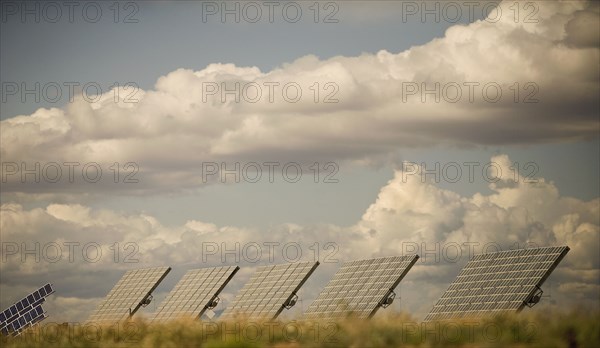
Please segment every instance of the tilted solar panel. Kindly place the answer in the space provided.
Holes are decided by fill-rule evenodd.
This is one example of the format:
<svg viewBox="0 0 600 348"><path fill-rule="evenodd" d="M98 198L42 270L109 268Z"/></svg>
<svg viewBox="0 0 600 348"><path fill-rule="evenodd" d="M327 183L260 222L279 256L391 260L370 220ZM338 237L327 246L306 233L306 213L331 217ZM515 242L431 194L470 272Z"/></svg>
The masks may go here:
<svg viewBox="0 0 600 348"><path fill-rule="evenodd" d="M541 299L541 286L551 273L570 250L566 245L561 247L548 247L505 251L475 255L467 264L428 314L424 321L440 320L456 318L467 316L479 316L496 312L509 311L520 311L526 306L532 306Z"/></svg>
<svg viewBox="0 0 600 348"><path fill-rule="evenodd" d="M0 332L6 336L15 336L19 334L25 329L34 325L47 317L42 305L45 301L46 297L55 292L54 288L51 284L47 284L36 290L25 297L0 313Z"/></svg>
<svg viewBox="0 0 600 348"><path fill-rule="evenodd" d="M322 291L317 298L309 307L305 314L305 319L333 319L346 317L352 315L361 318L370 318L382 307L386 307L392 302L395 295L394 290L418 259L417 255L401 256L368 259L345 262L332 279Z"/></svg>
<svg viewBox="0 0 600 348"><path fill-rule="evenodd" d="M231 305L226 308L220 319L229 320L239 317L271 320L276 318L286 308L290 308L296 303L298 291L318 266L320 262L299 262L286 264L266 266L262 266L252 275L250 279L239 292Z"/></svg>
<svg viewBox="0 0 600 348"><path fill-rule="evenodd" d="M219 300L218 296L223 289L238 271L240 267L227 266L225 267L206 268L189 270L161 304L154 318L157 321L162 321L185 318L199 318L204 314L206 310L214 308Z"/></svg>
<svg viewBox="0 0 600 348"><path fill-rule="evenodd" d="M98 306L95 311L87 321L94 322L117 322L130 317L135 314L140 307L145 306L150 302L152 292L166 276L170 271L171 267L158 267L154 268L139 269L127 271L124 275L106 297Z"/></svg>

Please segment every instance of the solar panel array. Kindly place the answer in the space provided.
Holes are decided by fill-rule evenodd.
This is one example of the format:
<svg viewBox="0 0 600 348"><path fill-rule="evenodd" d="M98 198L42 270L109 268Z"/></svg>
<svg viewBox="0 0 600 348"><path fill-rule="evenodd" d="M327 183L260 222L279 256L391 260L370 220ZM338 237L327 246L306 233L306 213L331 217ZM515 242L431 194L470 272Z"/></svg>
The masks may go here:
<svg viewBox="0 0 600 348"><path fill-rule="evenodd" d="M417 255L410 256L399 256L378 258L345 262L333 278L309 307L305 314L306 319L329 319L345 317L351 314L360 318L371 318L381 306L388 304L383 304L418 259Z"/></svg>
<svg viewBox="0 0 600 348"><path fill-rule="evenodd" d="M476 255L467 264L426 317L425 321L449 319L466 316L477 316L502 311L520 311L533 297L550 274L568 252L570 248L563 246L497 252Z"/></svg>
<svg viewBox="0 0 600 348"><path fill-rule="evenodd" d="M237 316L242 316L246 318L269 319L274 319L281 313L284 308L292 306L295 302L296 294L301 287L314 271L320 262L300 262L286 264L266 266L261 266L239 292L232 304L227 307L221 317L221 319L233 319Z"/></svg>
<svg viewBox="0 0 600 348"><path fill-rule="evenodd" d="M163 321L184 318L199 318L208 309L213 305L219 294L232 278L239 269L239 267L226 266L226 267L205 268L189 270L161 304L153 320Z"/></svg>
<svg viewBox="0 0 600 348"><path fill-rule="evenodd" d="M542 293L541 286L570 250L568 246L562 246L497 252L475 255L467 264L426 317L425 321L450 319L473 315L477 316L502 311L520 311L526 306L532 306L540 300ZM418 255L376 258L346 262L306 311L305 319L334 319L352 315L361 318L370 318L381 308L391 304L395 296L395 289L418 259ZM298 298L297 293L318 266L320 262L301 262L259 267L235 298L231 305L225 309L221 319L249 318L274 319L286 308L291 308ZM159 321L182 318L200 318L205 312L209 315L218 302L220 293L238 271L240 267L227 266L189 270L169 294L156 313L154 319ZM89 321L116 322L130 317L150 302L152 293L170 271L170 266L127 271L90 317ZM55 292L51 284L47 284L0 313L0 332L4 335L17 335L27 328L39 322L47 316L42 307L46 297Z"/></svg>
<svg viewBox="0 0 600 348"><path fill-rule="evenodd" d="M46 318L46 313L42 307L46 297L55 292L51 284L47 284L28 295L5 310L0 313L0 331L4 336L17 335L27 328L34 325L42 320Z"/></svg>
<svg viewBox="0 0 600 348"><path fill-rule="evenodd" d="M106 297L99 305L89 319L92 322L116 322L127 318L133 315L146 302L151 298L151 293L166 276L172 268L168 267L158 267L156 268L139 269L127 271L124 275Z"/></svg>

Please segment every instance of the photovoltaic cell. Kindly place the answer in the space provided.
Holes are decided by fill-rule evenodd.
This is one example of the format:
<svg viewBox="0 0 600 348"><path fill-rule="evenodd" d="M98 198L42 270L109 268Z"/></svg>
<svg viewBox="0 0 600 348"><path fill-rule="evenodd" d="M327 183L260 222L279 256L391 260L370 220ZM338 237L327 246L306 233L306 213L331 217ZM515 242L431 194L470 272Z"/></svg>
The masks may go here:
<svg viewBox="0 0 600 348"><path fill-rule="evenodd" d="M228 267L205 268L190 270L184 276L161 304L153 320L162 321L184 318L200 318L205 311L210 308L212 304L216 304L214 301L218 299L218 295L233 277L239 269L239 267L228 266Z"/></svg>
<svg viewBox="0 0 600 348"><path fill-rule="evenodd" d="M220 319L228 320L234 319L238 316L246 318L263 319L274 319L282 312L284 308L290 308L295 302L297 298L296 294L302 286L318 266L320 262L300 262L286 264L266 266L259 267L249 280L239 292L231 305L226 308Z"/></svg>
<svg viewBox="0 0 600 348"><path fill-rule="evenodd" d="M521 311L528 303L532 305L539 300L540 288L543 283L564 257L570 249L566 246L560 247L550 247L505 251L475 255L462 270L458 276L435 305L424 321L441 320L471 316L477 316L506 311Z"/></svg>
<svg viewBox="0 0 600 348"><path fill-rule="evenodd" d="M305 314L305 318L313 320L342 318L351 315L360 318L371 318L380 307L386 307L391 301L395 295L394 290L418 259L417 255L410 256L400 256L369 259L345 262L332 279L322 291L317 298L309 307ZM385 301L390 298L389 303Z"/></svg>
<svg viewBox="0 0 600 348"><path fill-rule="evenodd" d="M152 292L166 276L172 268L169 267L159 267L155 268L139 269L127 271L124 275L106 297L98 306L95 311L87 321L94 322L116 322L128 318L137 312L137 310L149 300Z"/></svg>
<svg viewBox="0 0 600 348"><path fill-rule="evenodd" d="M33 292L0 313L0 332L6 336L15 336L19 334L27 328L32 326L47 317L46 313L42 307L46 297L55 292L54 288L51 284L47 284Z"/></svg>

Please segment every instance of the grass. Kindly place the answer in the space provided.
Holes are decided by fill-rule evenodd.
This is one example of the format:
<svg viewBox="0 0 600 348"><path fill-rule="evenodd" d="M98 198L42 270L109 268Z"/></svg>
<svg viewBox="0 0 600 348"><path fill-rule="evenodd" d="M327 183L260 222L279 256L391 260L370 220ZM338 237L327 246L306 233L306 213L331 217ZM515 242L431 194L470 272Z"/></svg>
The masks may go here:
<svg viewBox="0 0 600 348"><path fill-rule="evenodd" d="M64 324L60 325L48 323L28 331L17 337L1 337L1 347L11 348L24 347L164 347L279 347L284 348L307 347L600 347L600 313L582 309L568 312L531 311L527 313L499 315L477 319L465 319L456 321L421 323L402 313L379 314L376 318L366 321L351 318L336 322L304 322L300 321L278 322L256 322L252 321L220 322L178 321L165 324L152 324L142 321L136 321L108 326Z"/></svg>

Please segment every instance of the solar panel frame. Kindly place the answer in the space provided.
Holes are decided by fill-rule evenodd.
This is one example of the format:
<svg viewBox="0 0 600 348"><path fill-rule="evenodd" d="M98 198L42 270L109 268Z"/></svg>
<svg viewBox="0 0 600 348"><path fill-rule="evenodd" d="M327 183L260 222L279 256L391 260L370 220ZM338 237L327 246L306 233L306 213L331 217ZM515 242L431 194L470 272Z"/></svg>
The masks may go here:
<svg viewBox="0 0 600 348"><path fill-rule="evenodd" d="M7 308L0 313L0 332L5 335L12 336L17 336L26 329L36 324L47 317L47 315L42 306L48 296L56 292L51 283L47 283ZM31 316L33 312L36 316Z"/></svg>
<svg viewBox="0 0 600 348"><path fill-rule="evenodd" d="M567 246L511 250L480 254L473 256L433 307L423 321L442 320L460 318L468 316L479 316L496 312L502 312L511 311L520 312L540 290L542 285L571 249Z"/></svg>
<svg viewBox="0 0 600 348"><path fill-rule="evenodd" d="M419 258L419 255L405 255L356 260L345 262L315 300L311 303L303 318L317 320L339 318L353 314L360 318L372 318L382 306L384 301L391 295ZM361 283L360 279L365 280Z"/></svg>
<svg viewBox="0 0 600 348"><path fill-rule="evenodd" d="M254 318L272 320L276 319L287 306L291 307L292 300L297 297L298 292L320 264L320 262L307 261L285 264L262 266L256 271L238 293L231 304L226 308L220 318L224 320L233 319L240 315L247 319Z"/></svg>
<svg viewBox="0 0 600 348"><path fill-rule="evenodd" d="M171 267L152 267L154 268L134 269L126 272L97 307L88 319L88 322L116 322L130 318L134 315L145 302L151 299L152 293L158 286L171 270ZM146 287L140 290L140 286Z"/></svg>
<svg viewBox="0 0 600 348"><path fill-rule="evenodd" d="M239 270L240 266L225 266L221 267L205 268L189 270L180 280L161 304L153 319L156 321L163 321L188 317L196 319L201 318L204 313L209 309L210 305L218 296ZM199 286L188 286L189 283L194 283ZM210 287L209 290L204 286L207 282ZM186 311L180 310L186 307L190 308ZM188 295L186 301L185 296ZM181 309L178 311L174 310Z"/></svg>

